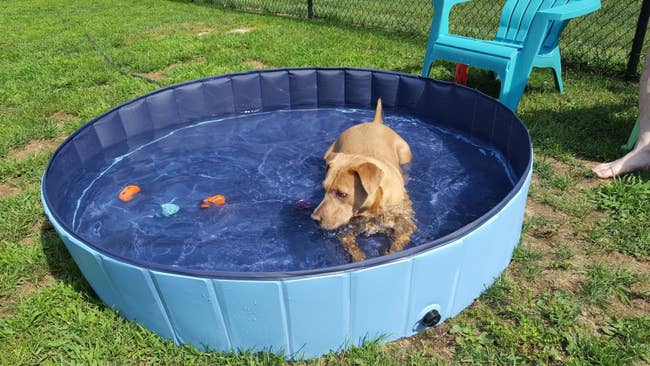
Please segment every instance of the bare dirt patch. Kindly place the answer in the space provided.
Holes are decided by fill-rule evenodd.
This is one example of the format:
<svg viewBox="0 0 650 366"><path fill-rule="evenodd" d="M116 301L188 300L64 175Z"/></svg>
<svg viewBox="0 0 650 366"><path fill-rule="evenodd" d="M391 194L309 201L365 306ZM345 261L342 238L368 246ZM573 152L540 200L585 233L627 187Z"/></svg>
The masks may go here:
<svg viewBox="0 0 650 366"><path fill-rule="evenodd" d="M572 270L554 269L548 269L544 271L544 276L542 280L542 285L543 287L555 290L560 289L568 290L573 293L577 292L579 285L584 278L585 277Z"/></svg>
<svg viewBox="0 0 650 366"><path fill-rule="evenodd" d="M42 277L35 282L28 281L22 283L18 285L16 293L20 296L25 296L30 294L39 289L43 288L48 287L56 283L56 279L50 274L46 274L46 275Z"/></svg>
<svg viewBox="0 0 650 366"><path fill-rule="evenodd" d="M134 73L136 75L157 81L168 81L170 72L176 68L183 66L194 65L199 65L204 63L205 61L201 56L200 58L194 59L184 62L173 63L167 66L163 69L145 73Z"/></svg>
<svg viewBox="0 0 650 366"><path fill-rule="evenodd" d="M49 120L55 123L58 128L62 128L67 122L77 119L78 117L77 115L61 110L57 110L49 116L48 115L48 120Z"/></svg>
<svg viewBox="0 0 650 366"><path fill-rule="evenodd" d="M50 274L47 274L35 281L26 281L19 283L15 291L6 297L0 297L0 318L3 318L11 316L10 306L21 299L44 288L52 286L56 283L56 279Z"/></svg>
<svg viewBox="0 0 650 366"><path fill-rule="evenodd" d="M226 32L226 34L242 34L247 33L255 29L254 27L242 27L240 28L233 29L231 30Z"/></svg>
<svg viewBox="0 0 650 366"><path fill-rule="evenodd" d="M64 137L57 137L52 139L42 140L32 140L22 147L13 151L10 155L10 157L17 160L21 160L26 158L32 155L40 153L50 153L63 141Z"/></svg>
<svg viewBox="0 0 650 366"><path fill-rule="evenodd" d="M14 197L18 195L21 191L20 189L16 187L6 183L0 183L0 199L4 199Z"/></svg>
<svg viewBox="0 0 650 366"><path fill-rule="evenodd" d="M265 12L263 8L257 7L244 7L243 10L250 12L258 13L260 14Z"/></svg>
<svg viewBox="0 0 650 366"><path fill-rule="evenodd" d="M200 37L202 37L208 35L214 31L215 30L211 28L207 28L207 29L200 31L196 34Z"/></svg>
<svg viewBox="0 0 650 366"><path fill-rule="evenodd" d="M126 44L131 44L143 38L155 40L161 40L176 35L180 35L195 34L199 36L203 36L214 32L214 24L210 23L196 22L189 22L185 23L170 23L152 27L142 32L128 35L124 40Z"/></svg>
<svg viewBox="0 0 650 366"><path fill-rule="evenodd" d="M249 60L245 62L245 63L252 67L254 69L265 69L270 67L270 65L268 65L258 60Z"/></svg>
<svg viewBox="0 0 650 366"><path fill-rule="evenodd" d="M155 72L141 73L137 73L135 74L152 80L160 81L163 80L167 80L167 74L166 76L163 72L157 71L153 71Z"/></svg>
<svg viewBox="0 0 650 366"><path fill-rule="evenodd" d="M449 323L445 323L418 334L411 337L403 338L389 344L387 348L395 347L406 354L414 353L408 351L418 351L426 356L430 356L447 360L453 360L455 353L455 347L454 336L449 333Z"/></svg>
<svg viewBox="0 0 650 366"><path fill-rule="evenodd" d="M25 245L32 245L37 242L44 233L49 232L53 235L57 235L54 232L54 228L48 219L42 213L37 221L32 224L28 230L26 236L20 240L20 244Z"/></svg>

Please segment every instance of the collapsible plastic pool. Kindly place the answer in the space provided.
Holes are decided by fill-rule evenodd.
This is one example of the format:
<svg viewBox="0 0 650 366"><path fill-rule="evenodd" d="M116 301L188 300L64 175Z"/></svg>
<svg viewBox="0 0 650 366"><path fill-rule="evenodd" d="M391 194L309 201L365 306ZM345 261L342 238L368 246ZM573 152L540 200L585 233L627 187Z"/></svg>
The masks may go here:
<svg viewBox="0 0 650 366"><path fill-rule="evenodd" d="M42 199L46 212L84 276L101 299L126 317L177 343L189 343L201 349L228 351L246 349L282 352L289 357L313 357L379 337L387 341L407 336L455 315L472 302L505 268L519 239L532 164L532 151L528 132L518 117L498 101L465 87L404 74L374 70L310 68L274 70L218 76L169 87L130 101L92 120L69 137L52 156L42 181ZM321 185L325 172L322 156L329 145L346 128L372 119L374 106L380 96L384 106L384 121L410 144L414 158L408 172L408 191L414 205L418 230L404 251L384 256L378 255L387 244L386 237L374 236L359 240L369 259L353 264L333 233L322 232L308 216L323 194ZM138 184L142 190L130 203L118 200L118 192L128 184ZM216 193L226 196L226 205L201 209L201 200ZM173 204L178 210L163 212L164 204Z"/></svg>

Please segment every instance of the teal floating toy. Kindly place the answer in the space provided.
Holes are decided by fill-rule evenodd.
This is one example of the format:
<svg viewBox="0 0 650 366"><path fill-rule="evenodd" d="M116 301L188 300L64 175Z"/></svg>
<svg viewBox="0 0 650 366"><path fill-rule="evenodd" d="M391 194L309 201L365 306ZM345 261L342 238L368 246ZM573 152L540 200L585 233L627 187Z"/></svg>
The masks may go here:
<svg viewBox="0 0 650 366"><path fill-rule="evenodd" d="M177 213L180 209L178 205L170 203L161 204L162 216L167 217L171 216Z"/></svg>

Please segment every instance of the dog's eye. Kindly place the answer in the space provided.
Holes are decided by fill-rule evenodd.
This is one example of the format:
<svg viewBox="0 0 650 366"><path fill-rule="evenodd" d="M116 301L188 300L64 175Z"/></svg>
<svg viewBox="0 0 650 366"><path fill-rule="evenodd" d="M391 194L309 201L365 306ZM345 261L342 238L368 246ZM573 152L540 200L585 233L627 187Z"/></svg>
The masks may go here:
<svg viewBox="0 0 650 366"><path fill-rule="evenodd" d="M340 191L336 191L336 195L338 198L345 199L348 195L347 193Z"/></svg>

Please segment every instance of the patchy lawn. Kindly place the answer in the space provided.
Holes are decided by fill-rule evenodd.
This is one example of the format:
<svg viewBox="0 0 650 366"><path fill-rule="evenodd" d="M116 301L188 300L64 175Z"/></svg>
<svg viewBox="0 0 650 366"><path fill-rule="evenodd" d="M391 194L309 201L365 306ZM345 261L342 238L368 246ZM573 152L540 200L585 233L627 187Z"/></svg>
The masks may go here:
<svg viewBox="0 0 650 366"><path fill-rule="evenodd" d="M96 298L45 217L39 200L39 181L51 152L62 139L91 118L112 107L161 86L216 74L261 68L296 66L358 66L418 73L423 59L425 39L386 32L347 28L330 23L232 12L181 1L103 1L21 0L0 2L0 234L0 364L72 363L179 364L283 364L282 359L274 355L202 353L192 347L178 347L141 327L126 321ZM650 263L650 182L647 175L631 176L609 182L595 180L588 170L597 162L615 158L636 117L637 84L569 70L565 73L566 96L555 93L550 70L535 70L518 111L533 136L536 160L521 242L508 269L472 306L437 328L383 346L375 343L299 364L526 364L640 364L650 362ZM498 83L485 72L472 69L469 83L493 95L498 93ZM453 73L449 64L435 66L432 76L449 80Z"/></svg>

